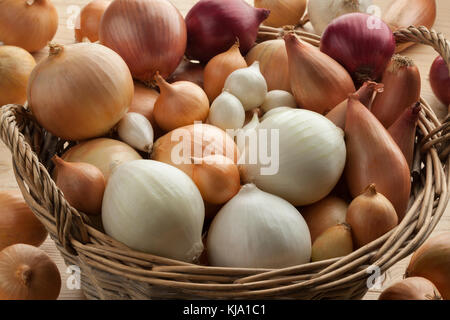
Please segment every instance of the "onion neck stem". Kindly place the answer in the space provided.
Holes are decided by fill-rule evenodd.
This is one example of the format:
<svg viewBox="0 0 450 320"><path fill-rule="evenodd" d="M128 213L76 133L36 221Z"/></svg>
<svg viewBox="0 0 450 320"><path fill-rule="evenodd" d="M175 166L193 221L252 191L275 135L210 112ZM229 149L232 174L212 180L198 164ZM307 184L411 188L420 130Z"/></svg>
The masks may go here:
<svg viewBox="0 0 450 320"><path fill-rule="evenodd" d="M371 196L375 196L377 193L376 189L376 185L374 184L370 184L366 189L364 193L366 194L364 195Z"/></svg>
<svg viewBox="0 0 450 320"><path fill-rule="evenodd" d="M55 56L60 54L64 49L65 48L61 45L57 44L49 44L49 56Z"/></svg>

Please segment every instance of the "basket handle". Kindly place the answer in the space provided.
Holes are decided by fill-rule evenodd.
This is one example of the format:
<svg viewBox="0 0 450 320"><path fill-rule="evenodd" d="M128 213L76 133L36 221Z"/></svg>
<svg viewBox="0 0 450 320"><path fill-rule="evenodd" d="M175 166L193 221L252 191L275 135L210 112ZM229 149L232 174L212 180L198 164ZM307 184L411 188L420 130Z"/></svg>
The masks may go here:
<svg viewBox="0 0 450 320"><path fill-rule="evenodd" d="M41 163L22 133L19 128L26 128L25 120L30 118L31 114L22 106L9 104L0 109L0 137L12 153L15 170L26 183L32 193L36 196L33 198L53 215L55 222L59 241L66 250L72 254L76 254L75 250L71 245L71 237L83 243L89 242L89 238L86 226L84 222L85 218L66 201L62 193L51 178L47 170ZM25 188L21 188L22 192L28 192Z"/></svg>

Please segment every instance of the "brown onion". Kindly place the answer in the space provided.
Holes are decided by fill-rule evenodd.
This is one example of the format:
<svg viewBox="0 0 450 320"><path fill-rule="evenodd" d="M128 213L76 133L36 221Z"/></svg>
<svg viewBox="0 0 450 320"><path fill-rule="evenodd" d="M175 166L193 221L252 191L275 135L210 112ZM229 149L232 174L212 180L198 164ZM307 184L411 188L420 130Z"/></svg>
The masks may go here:
<svg viewBox="0 0 450 320"><path fill-rule="evenodd" d="M151 158L154 160L164 162L179 168L191 177L193 176L193 170L192 157L199 158L214 155L223 155L237 163L239 155L238 149L233 139L224 131L214 126L206 124L196 124L175 129L160 138L155 142Z"/></svg>
<svg viewBox="0 0 450 320"><path fill-rule="evenodd" d="M329 196L311 205L304 208L300 211L308 226L310 231L312 243L326 230L329 228L345 222L348 205L345 201L337 197Z"/></svg>
<svg viewBox="0 0 450 320"><path fill-rule="evenodd" d="M187 36L185 23L183 17L170 1L162 0L114 0L105 12L100 25L100 42L117 52L125 60L134 78L144 81L152 81L157 71L165 78L169 77L175 70L183 57L186 47Z"/></svg>
<svg viewBox="0 0 450 320"><path fill-rule="evenodd" d="M55 182L58 187L64 194L65 199L75 208L89 215L100 215L101 211L103 196L106 185L105 179L103 173L95 166L87 163L79 162L67 162L55 155L52 160L55 165L56 175Z"/></svg>
<svg viewBox="0 0 450 320"><path fill-rule="evenodd" d="M0 41L7 45L18 46L30 52L35 52L45 47L49 41L53 39L58 27L58 14L56 9L49 0L4 0L0 2Z"/></svg>
<svg viewBox="0 0 450 320"><path fill-rule="evenodd" d="M439 292L432 282L424 278L420 277L410 277L402 280L392 285L383 291L379 297L379 300L443 300Z"/></svg>
<svg viewBox="0 0 450 320"><path fill-rule="evenodd" d="M36 63L32 55L25 50L21 48L13 46L0 46L0 107L7 104L24 104L27 98L26 95L26 91L28 80L33 69L35 67Z"/></svg>
<svg viewBox="0 0 450 320"><path fill-rule="evenodd" d="M54 45L50 46L50 55L38 64L31 74L27 90L28 102L34 116L39 124L54 135L66 140L82 140L104 135L114 127L127 111L133 97L133 83L131 75L124 61L113 51L101 45L92 43L79 43L65 46Z"/></svg>
<svg viewBox="0 0 450 320"><path fill-rule="evenodd" d="M208 116L209 110L209 102L206 93L197 85L188 81L180 81L170 84L167 82L157 73L155 78L160 90L160 94L154 105L153 115L159 127L167 132L183 126L191 125L196 121L205 121Z"/></svg>
<svg viewBox="0 0 450 320"><path fill-rule="evenodd" d="M444 232L430 237L413 255L406 271L406 277L423 277L431 281L436 287L442 295L443 299L450 300L450 232Z"/></svg>
<svg viewBox="0 0 450 320"><path fill-rule="evenodd" d="M371 111L386 128L392 125L404 111L420 99L421 85L421 79L419 71L417 67L411 59L395 54L384 73L381 81L384 85L384 91L377 95L374 100L372 106Z"/></svg>
<svg viewBox="0 0 450 320"><path fill-rule="evenodd" d="M375 184L372 184L367 187L365 191L351 202L348 208L346 222L351 226L355 245L359 248L377 239L398 225L398 218L395 209L389 200L384 196L377 192Z"/></svg>
<svg viewBox="0 0 450 320"><path fill-rule="evenodd" d="M62 159L69 162L81 162L88 163L97 167L103 174L107 181L112 170L118 165L129 161L142 159L142 157L130 146L120 141L106 138L99 138L83 142L71 148L63 154ZM57 175L56 171L53 176Z"/></svg>
<svg viewBox="0 0 450 320"><path fill-rule="evenodd" d="M149 120L155 130L157 126L156 122L154 119L153 112L155 103L159 96L159 92L154 89L148 87L138 82L134 82L134 94L132 102L129 108L128 112L135 112L143 115Z"/></svg>
<svg viewBox="0 0 450 320"><path fill-rule="evenodd" d="M350 76L344 68L331 58L316 48L309 44L298 39L296 35L292 33L288 33L285 37L286 47L288 55L290 80L292 91L299 107L303 108L323 114L327 113L347 98L349 93L355 92L355 87Z"/></svg>
<svg viewBox="0 0 450 320"><path fill-rule="evenodd" d="M195 62L193 62L187 59L183 59L174 72L170 76L167 80L170 83L181 81L189 81L194 83L203 88L204 84L204 68L202 64Z"/></svg>
<svg viewBox="0 0 450 320"><path fill-rule="evenodd" d="M353 251L353 244L352 237L351 228L348 224L344 223L329 228L324 231L313 243L312 247L311 260L312 262L326 260L347 255Z"/></svg>
<svg viewBox="0 0 450 320"><path fill-rule="evenodd" d="M250 50L246 57L247 64L252 65L255 61L259 61L261 72L266 80L268 88L268 91L277 90L283 90L291 93L291 87L289 77L288 55L287 54L285 43L282 39L277 39L275 40L270 40L259 43Z"/></svg>
<svg viewBox="0 0 450 320"><path fill-rule="evenodd" d="M348 187L353 197L356 197L364 191L369 184L376 184L378 192L384 195L393 205L400 221L404 217L408 205L411 187L410 174L408 164L401 150L388 132L383 126L367 108L358 101L357 95L352 95L349 99L346 120L345 129L347 152L347 161L345 171L345 175Z"/></svg>
<svg viewBox="0 0 450 320"><path fill-rule="evenodd" d="M37 246L41 245L46 239L48 234L44 226L34 214L24 200L19 190L12 190L8 191L0 191L0 251L9 246L14 244L21 243Z"/></svg>
<svg viewBox="0 0 450 320"><path fill-rule="evenodd" d="M101 19L105 10L109 5L111 1L101 0L94 0L89 3L81 10L80 14L77 18L77 24L75 30L75 38L77 42L81 42L87 38L91 42L95 42L99 40L99 30Z"/></svg>
<svg viewBox="0 0 450 320"><path fill-rule="evenodd" d="M297 25L302 17L306 9L307 0L255 0L255 7L260 8L265 8L270 10L270 14L268 18L264 21L264 24L269 26L276 27L280 27L288 25Z"/></svg>
<svg viewBox="0 0 450 320"><path fill-rule="evenodd" d="M430 83L433 91L440 101L446 105L450 105L450 66L447 65L442 57L438 56L434 61L430 70L429 79L430 77Z"/></svg>
<svg viewBox="0 0 450 320"><path fill-rule="evenodd" d="M33 246L25 244L16 244L3 249L0 253L0 300L54 300L58 298L61 288L61 277L56 265L45 252Z"/></svg>

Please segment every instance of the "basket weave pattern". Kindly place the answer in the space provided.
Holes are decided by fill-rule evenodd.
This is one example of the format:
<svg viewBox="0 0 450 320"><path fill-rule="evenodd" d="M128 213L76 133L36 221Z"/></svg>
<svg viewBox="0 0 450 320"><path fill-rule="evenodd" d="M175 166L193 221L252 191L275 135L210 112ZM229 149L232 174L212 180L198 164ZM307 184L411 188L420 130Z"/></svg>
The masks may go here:
<svg viewBox="0 0 450 320"><path fill-rule="evenodd" d="M163 298L194 299L201 298L212 299L229 298L260 299L359 299L367 292L368 266L377 266L383 272L411 253L426 240L435 227L446 208L449 197L450 176L449 172L450 130L449 117L442 125L428 104L422 99L422 109L419 120L413 170L413 183L410 206L405 218L396 228L373 242L344 257L276 270L227 268L200 266L133 251L93 227L88 217L70 206L49 175L52 168L51 159L54 154L62 154L70 145L40 128L26 108L16 105L3 106L0 113L1 137L12 153L15 177L26 201L36 215L44 224L61 253L67 265L76 265L80 267L82 289L88 299L158 299ZM416 42L432 46L450 66L450 49L448 43L441 34L422 28L411 27L394 33L398 42ZM289 28L279 29L260 27L259 40L271 39L283 35ZM295 30L301 38L317 46L320 40L318 36Z"/></svg>

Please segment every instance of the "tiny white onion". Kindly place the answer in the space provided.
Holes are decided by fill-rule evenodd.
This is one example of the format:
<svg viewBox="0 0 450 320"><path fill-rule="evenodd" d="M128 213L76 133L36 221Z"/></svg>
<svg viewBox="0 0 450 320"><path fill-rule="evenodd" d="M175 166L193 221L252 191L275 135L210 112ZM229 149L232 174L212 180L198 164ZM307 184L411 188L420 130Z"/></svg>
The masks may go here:
<svg viewBox="0 0 450 320"><path fill-rule="evenodd" d="M278 171L272 168L270 174L264 170L269 166L262 163L259 157L256 164L244 163L240 167L244 182L254 182L260 189L279 196L291 202L294 206L307 205L318 201L330 193L340 178L344 169L346 158L346 149L343 131L326 118L319 114L308 110L288 108L277 108L272 110L272 114L260 123L256 129L258 136L263 133L262 137L267 138L267 148L274 161L278 160ZM272 134L278 132L278 140L275 134L272 140Z"/></svg>
<svg viewBox="0 0 450 320"><path fill-rule="evenodd" d="M251 133L256 129L260 122L259 120L258 113L254 111L252 119L242 128L237 131L235 137L235 141L240 152L241 156L242 156L245 149L249 142L248 140L247 133Z"/></svg>
<svg viewBox="0 0 450 320"><path fill-rule="evenodd" d="M238 98L226 91L223 91L214 101L211 106L209 113L209 123L222 129L226 131L228 129L238 129L243 127L245 120L245 111L241 103Z"/></svg>
<svg viewBox="0 0 450 320"><path fill-rule="evenodd" d="M255 61L252 65L246 68L236 70L229 75L225 82L224 89L238 98L241 102L246 112L249 111L262 105L268 90L266 81L260 70L260 66L258 61Z"/></svg>
<svg viewBox="0 0 450 320"><path fill-rule="evenodd" d="M207 244L208 259L212 266L248 268L282 268L306 263L310 261L311 251L311 243L309 230L305 221L296 208L281 198L262 191L251 183L242 187L238 194L234 197L218 212L211 225L208 233Z"/></svg>
<svg viewBox="0 0 450 320"><path fill-rule="evenodd" d="M261 106L262 111L265 113L272 109L279 107L287 107L296 108L297 106L294 96L290 93L286 91L280 90L272 90L267 93L264 103Z"/></svg>
<svg viewBox="0 0 450 320"><path fill-rule="evenodd" d="M134 148L148 153L152 151L151 150L153 145L154 136L154 132L151 124L149 120L144 116L138 113L133 112L129 112L122 118L117 127L117 131L120 139Z"/></svg>
<svg viewBox="0 0 450 320"><path fill-rule="evenodd" d="M151 160L134 160L120 165L116 167L109 179L104 194L102 209L102 219L105 231L111 237L133 249L169 258L190 262L195 261L203 251L202 230L205 213L204 203L200 193L193 181L182 171L167 164Z"/></svg>

